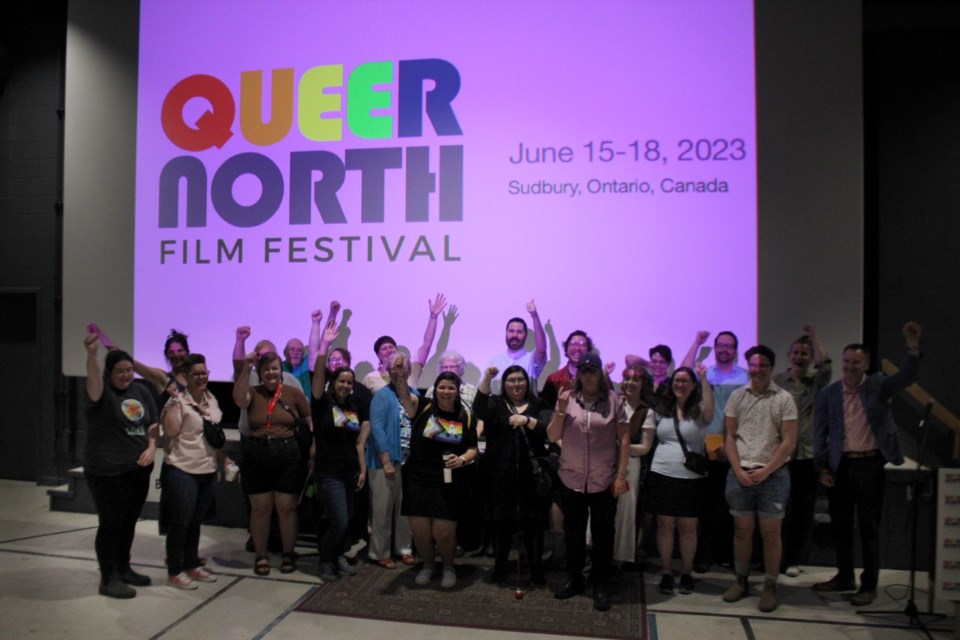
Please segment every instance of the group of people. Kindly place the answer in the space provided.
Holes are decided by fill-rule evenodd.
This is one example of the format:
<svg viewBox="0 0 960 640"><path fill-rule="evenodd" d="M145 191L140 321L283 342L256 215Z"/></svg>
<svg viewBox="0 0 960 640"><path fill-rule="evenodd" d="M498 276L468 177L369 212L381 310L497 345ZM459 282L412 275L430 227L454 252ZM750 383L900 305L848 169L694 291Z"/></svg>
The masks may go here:
<svg viewBox="0 0 960 640"><path fill-rule="evenodd" d="M355 379L349 351L337 344L339 303L332 303L326 323L320 310L312 313L309 346L289 340L281 357L273 343L263 340L247 353L248 326L237 328L233 400L241 410L241 482L249 501L255 574L269 575L268 535L275 511L282 545L280 572L296 571L297 501L309 468L325 509L317 570L323 583L358 571L346 555L359 514L361 535L369 531L368 558L386 570L421 563L414 583L426 586L439 575L441 589L455 587L457 546L479 521L496 558L490 581L505 584L512 568L508 560L517 533L522 541L528 585L545 586L544 537L551 529L562 542L567 578L554 597L567 600L586 589L588 564L594 609L608 610L614 564L633 565L644 537L654 536L661 563L660 593L693 592L694 574L730 557L736 578L722 599L731 603L747 596L755 527L761 532L764 576L758 609L775 610L778 575L797 576L809 541L818 482L827 488L837 547L837 576L812 588L819 591L857 590L853 561L854 513L860 522L864 569L853 605L869 604L876 597L884 463L902 463L897 433L886 417L888 398L917 378L921 328L910 321L903 328L908 353L899 374L868 373L871 352L861 343L843 349L843 378L830 385L831 363L812 325L790 346L787 370L774 375L775 353L763 344L746 350L746 368L739 367L737 335L725 330L713 338L714 365L705 366L707 331L698 332L685 358L675 369L670 348L659 344L645 357L627 355L618 390L586 331L573 331L563 343L567 362L537 389L547 357L547 342L535 303L527 303L537 346L526 352L527 322L518 316L506 323L506 352L490 360L477 387L463 381L465 360L454 351L440 355L437 379L423 394L417 387L446 298L431 299L423 346L408 356L386 335L373 345L380 366L359 384ZM150 580L130 569L130 548L161 433L165 437L160 516L167 528L168 585L186 590L216 579L198 554L200 524L211 503L217 462L232 463L206 434L223 416L208 388L205 358L189 352L186 336L174 331L164 346L170 370L150 369L116 347L94 324L86 337L89 408L85 470L100 516L97 545L102 594L125 599ZM673 574L675 539L679 540L680 579ZM102 374L97 351L102 344L109 349ZM133 384L135 371L152 387Z"/></svg>

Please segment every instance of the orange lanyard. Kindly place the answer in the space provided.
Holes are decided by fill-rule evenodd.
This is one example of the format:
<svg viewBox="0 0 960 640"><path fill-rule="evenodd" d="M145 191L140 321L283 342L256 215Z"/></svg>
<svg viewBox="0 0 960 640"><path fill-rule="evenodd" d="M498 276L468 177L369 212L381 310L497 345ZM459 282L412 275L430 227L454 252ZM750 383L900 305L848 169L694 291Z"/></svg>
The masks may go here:
<svg viewBox="0 0 960 640"><path fill-rule="evenodd" d="M282 383L283 382L279 383L276 391L272 399L268 403L268 410L266 422L266 429L269 430L272 428L272 416L273 412L282 392Z"/></svg>

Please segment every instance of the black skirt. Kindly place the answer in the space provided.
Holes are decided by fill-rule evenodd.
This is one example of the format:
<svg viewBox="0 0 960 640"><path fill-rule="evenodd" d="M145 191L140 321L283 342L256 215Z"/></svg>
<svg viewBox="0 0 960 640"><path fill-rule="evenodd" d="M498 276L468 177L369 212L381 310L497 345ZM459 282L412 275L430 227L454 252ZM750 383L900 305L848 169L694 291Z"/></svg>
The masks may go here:
<svg viewBox="0 0 960 640"><path fill-rule="evenodd" d="M644 488L643 499L643 506L645 511L652 514L676 517L697 517L701 511L701 506L706 495L707 489L705 482L706 478L690 479L680 479L663 475L650 471L647 475Z"/></svg>

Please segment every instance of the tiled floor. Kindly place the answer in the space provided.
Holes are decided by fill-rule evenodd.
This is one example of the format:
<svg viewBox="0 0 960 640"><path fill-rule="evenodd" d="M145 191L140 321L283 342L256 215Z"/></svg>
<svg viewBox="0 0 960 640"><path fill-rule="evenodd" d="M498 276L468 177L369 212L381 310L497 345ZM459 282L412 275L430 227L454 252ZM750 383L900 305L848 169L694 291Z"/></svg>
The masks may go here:
<svg viewBox="0 0 960 640"><path fill-rule="evenodd" d="M420 640L439 631L436 627L316 615L292 611L300 600L318 581L306 571L283 577L276 569L269 578L255 577L250 569L251 555L242 550L247 534L242 530L205 526L200 549L220 578L216 584L202 584L197 591L180 591L164 586L140 588L135 599L121 602L97 595L98 576L93 548L96 516L49 511L46 488L23 482L0 481L0 638L192 639L213 637L222 640L253 638L280 639L318 637L328 640L388 637L392 640ZM903 627L904 616L859 616L842 595L815 595L808 586L833 574L828 568L808 568L799 578L783 578L778 589L782 604L774 614L758 613L754 597L729 606L719 599L730 580L729 574L713 573L698 581L696 594L665 598L656 591L656 576L647 574L650 636L654 639L808 640L859 639L896 640L924 636L917 630ZM163 542L154 521L140 521L134 547L134 566L162 586L165 579ZM881 596L868 610L904 610L907 573L883 571ZM442 631L448 640L508 640L525 635L459 628ZM934 637L951 638L954 624L952 618L938 623ZM953 605L940 602L938 609L952 614ZM918 607L926 610L925 594L918 594ZM926 588L926 575L921 575L917 584Z"/></svg>

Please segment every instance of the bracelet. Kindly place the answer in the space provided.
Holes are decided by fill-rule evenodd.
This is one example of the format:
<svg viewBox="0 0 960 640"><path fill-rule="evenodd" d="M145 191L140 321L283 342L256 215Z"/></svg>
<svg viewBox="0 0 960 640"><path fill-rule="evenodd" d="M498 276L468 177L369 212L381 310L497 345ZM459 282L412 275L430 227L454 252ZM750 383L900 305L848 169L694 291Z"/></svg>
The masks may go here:
<svg viewBox="0 0 960 640"><path fill-rule="evenodd" d="M556 413L555 411L555 416L561 416L561 417L566 415L566 413L562 411L557 411Z"/></svg>

